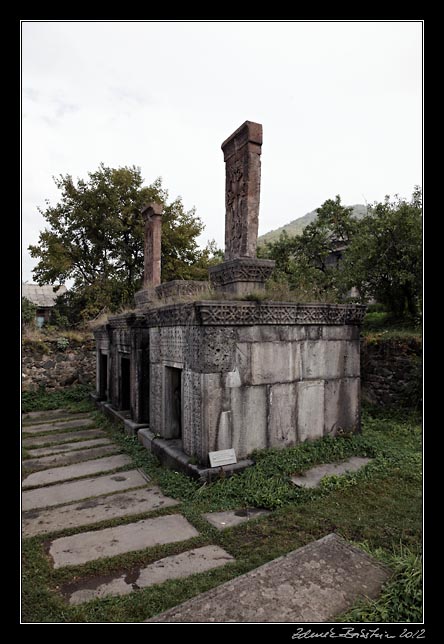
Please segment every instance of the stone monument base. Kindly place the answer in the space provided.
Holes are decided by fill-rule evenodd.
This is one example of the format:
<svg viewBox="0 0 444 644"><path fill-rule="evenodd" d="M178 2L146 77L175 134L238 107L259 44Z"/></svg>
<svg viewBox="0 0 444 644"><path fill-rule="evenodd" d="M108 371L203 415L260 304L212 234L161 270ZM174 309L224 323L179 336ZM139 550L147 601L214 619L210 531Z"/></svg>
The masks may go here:
<svg viewBox="0 0 444 644"><path fill-rule="evenodd" d="M271 260L252 258L236 258L209 268L209 274L211 283L217 292L224 292L239 295L245 295L252 292L265 291L265 282L270 276L275 265L275 262Z"/></svg>

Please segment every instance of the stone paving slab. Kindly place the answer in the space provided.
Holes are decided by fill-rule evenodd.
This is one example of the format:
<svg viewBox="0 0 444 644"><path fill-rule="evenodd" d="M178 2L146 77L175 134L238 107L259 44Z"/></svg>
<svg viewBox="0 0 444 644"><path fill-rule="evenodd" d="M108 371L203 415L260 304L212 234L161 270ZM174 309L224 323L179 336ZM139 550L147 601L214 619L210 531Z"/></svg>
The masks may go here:
<svg viewBox="0 0 444 644"><path fill-rule="evenodd" d="M125 525L81 533L66 537L62 537L53 541L48 552L53 559L55 568L71 565L80 565L99 558L108 557L164 544L187 540L198 535L197 531L182 515L174 514L143 520Z"/></svg>
<svg viewBox="0 0 444 644"><path fill-rule="evenodd" d="M326 622L350 608L358 598L364 596L375 598L379 595L382 585L390 576L390 572L377 561L335 534L330 534L322 538L187 601L146 621L161 623L177 622L182 623L293 623Z"/></svg>
<svg viewBox="0 0 444 644"><path fill-rule="evenodd" d="M50 444L59 444L71 442L75 439L90 439L94 438L107 437L107 435L103 430L97 429L90 429L88 430L81 430L73 432L67 432L56 434L49 434L44 436L28 437L22 439L22 446L26 448L34 446L38 446Z"/></svg>
<svg viewBox="0 0 444 644"><path fill-rule="evenodd" d="M92 412L69 412L62 410L51 410L53 411L31 412L27 414L22 414L22 425L30 425L38 423L62 421L70 419L77 419L89 416Z"/></svg>
<svg viewBox="0 0 444 644"><path fill-rule="evenodd" d="M22 511L26 511L41 508L64 504L105 494L109 494L138 487L145 485L149 479L142 474L139 470L135 469L117 473L83 479L22 492Z"/></svg>
<svg viewBox="0 0 444 644"><path fill-rule="evenodd" d="M109 439L105 438L74 442L62 444L58 444L46 447L34 449L27 449L27 452L31 457L36 458L77 450L107 445L111 445L112 443Z"/></svg>
<svg viewBox="0 0 444 644"><path fill-rule="evenodd" d="M95 497L88 500L47 510L32 510L23 513L22 522L22 531L24 536L28 537L64 529L88 525L111 519L134 515L176 505L179 501L163 495L158 487L131 490L126 492Z"/></svg>
<svg viewBox="0 0 444 644"><path fill-rule="evenodd" d="M72 464L100 457L112 453L119 452L120 448L115 444L111 444L82 450L79 450L32 459L27 459L22 462L22 470L43 470L55 465L59 466Z"/></svg>
<svg viewBox="0 0 444 644"><path fill-rule="evenodd" d="M291 480L295 485L303 487L312 488L317 487L323 477L331 475L339 475L356 471L371 461L372 459L360 457L352 457L345 461L337 463L324 464L311 468L302 475L298 476L292 476Z"/></svg>
<svg viewBox="0 0 444 644"><path fill-rule="evenodd" d="M161 559L141 569L136 576L131 575L130 580L128 574L117 576L103 583L99 583L95 588L91 587L91 581L89 581L88 586L74 591L69 596L69 604L76 605L94 599L103 597L128 594L138 589L162 583L168 580L187 577L193 574L200 573L223 566L235 559L221 548L213 544Z"/></svg>
<svg viewBox="0 0 444 644"><path fill-rule="evenodd" d="M133 462L130 456L119 454L118 455L86 461L72 465L48 469L33 473L29 475L23 480L22 485L24 489L30 487L47 485L53 483L59 482L108 471L125 466Z"/></svg>
<svg viewBox="0 0 444 644"><path fill-rule="evenodd" d="M60 430L67 430L74 429L80 427L85 427L92 424L93 420L88 417L85 418L75 419L50 423L46 423L22 426L22 433L43 433L55 431Z"/></svg>
<svg viewBox="0 0 444 644"><path fill-rule="evenodd" d="M247 508L249 509L234 510L219 512L207 513L203 515L207 521L220 530L235 526L260 516L271 514L270 511L256 508Z"/></svg>

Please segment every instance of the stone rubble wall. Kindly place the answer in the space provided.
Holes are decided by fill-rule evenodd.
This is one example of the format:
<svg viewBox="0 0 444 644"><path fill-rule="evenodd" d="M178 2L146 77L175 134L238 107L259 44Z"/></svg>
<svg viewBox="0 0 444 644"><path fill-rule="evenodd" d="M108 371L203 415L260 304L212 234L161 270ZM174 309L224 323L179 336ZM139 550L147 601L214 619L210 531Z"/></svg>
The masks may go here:
<svg viewBox="0 0 444 644"><path fill-rule="evenodd" d="M96 355L94 338L88 339L80 343L70 341L66 349L58 348L58 340L40 340L36 342L24 342L22 346L22 391L34 391L42 387L51 390L56 390L76 384L90 384L94 386L96 375Z"/></svg>
<svg viewBox="0 0 444 644"><path fill-rule="evenodd" d="M379 339L373 340L366 338L361 338L361 374L362 400L384 407L389 406L396 406L408 408L420 407L422 400L422 343L420 339L413 337L403 338Z"/></svg>

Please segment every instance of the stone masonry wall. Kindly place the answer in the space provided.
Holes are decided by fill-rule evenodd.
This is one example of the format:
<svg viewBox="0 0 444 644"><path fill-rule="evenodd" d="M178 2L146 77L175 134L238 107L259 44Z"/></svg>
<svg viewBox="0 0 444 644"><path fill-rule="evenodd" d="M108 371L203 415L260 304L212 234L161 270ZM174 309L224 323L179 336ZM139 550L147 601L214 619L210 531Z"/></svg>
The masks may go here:
<svg viewBox="0 0 444 644"><path fill-rule="evenodd" d="M407 338L377 339L376 340L363 337L361 341L361 373L362 395L363 400L382 406L420 407L422 399L422 341L414 337Z"/></svg>
<svg viewBox="0 0 444 644"><path fill-rule="evenodd" d="M22 349L22 391L33 391L43 387L54 390L60 389L77 383L94 385L96 376L96 355L94 338L78 343L71 342L63 349L63 343L57 340L41 340L34 342L24 342Z"/></svg>

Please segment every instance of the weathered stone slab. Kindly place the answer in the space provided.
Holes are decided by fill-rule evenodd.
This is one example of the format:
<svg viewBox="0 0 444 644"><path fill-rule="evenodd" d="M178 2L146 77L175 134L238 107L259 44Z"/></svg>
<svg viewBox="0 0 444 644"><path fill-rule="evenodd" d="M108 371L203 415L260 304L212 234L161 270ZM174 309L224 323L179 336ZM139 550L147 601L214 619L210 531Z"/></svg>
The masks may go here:
<svg viewBox="0 0 444 644"><path fill-rule="evenodd" d="M300 379L300 361L297 355L299 348L298 343L282 342L262 342L251 344L251 362L252 384L256 385L276 383L291 382Z"/></svg>
<svg viewBox="0 0 444 644"><path fill-rule="evenodd" d="M390 576L390 572L378 562L337 535L330 534L325 537L204 593L182 604L145 621L162 623L179 622L216 623L251 622L272 623L327 622L337 615L349 609L358 598L365 596L374 598L379 595L382 585Z"/></svg>
<svg viewBox="0 0 444 644"><path fill-rule="evenodd" d="M107 436L103 430L97 429L92 429L88 430L81 430L74 432L68 432L57 434L50 434L43 436L29 437L22 440L23 447L27 447L43 445L68 443L76 439L93 439Z"/></svg>
<svg viewBox="0 0 444 644"><path fill-rule="evenodd" d="M48 510L33 510L23 513L22 524L22 529L24 536L32 536L69 528L78 527L124 516L134 515L176 505L179 501L163 495L158 487L143 488L115 494L100 496L84 501Z"/></svg>
<svg viewBox="0 0 444 644"><path fill-rule="evenodd" d="M43 470L49 468L54 465L60 466L67 465L89 460L103 456L107 454L119 452L120 448L116 444L112 444L83 450L79 450L32 459L27 459L22 462L22 469L27 470Z"/></svg>
<svg viewBox="0 0 444 644"><path fill-rule="evenodd" d="M71 565L80 565L95 559L114 556L131 551L140 550L158 545L187 540L198 535L197 531L182 515L176 514L150 519L146 519L133 523L96 531L86 532L54 540L50 546L49 553L53 559L55 568Z"/></svg>
<svg viewBox="0 0 444 644"><path fill-rule="evenodd" d="M268 398L268 438L270 447L287 447L295 445L297 441L297 383L287 383L283 384L275 384L269 387Z"/></svg>
<svg viewBox="0 0 444 644"><path fill-rule="evenodd" d="M91 588L91 582L89 582L88 587L76 590L69 596L69 604L75 605L98 598L114 595L123 595L128 594L139 588L145 588L172 579L178 579L223 566L235 559L219 546L211 545L184 552L178 555L169 556L141 569L137 578L131 583L126 581L127 577L126 573L99 585L95 588Z"/></svg>
<svg viewBox="0 0 444 644"><path fill-rule="evenodd" d="M22 510L25 511L33 509L53 506L70 502L138 487L146 485L148 478L143 475L139 470L134 469L104 476L94 477L36 489L22 492Z"/></svg>
<svg viewBox="0 0 444 644"><path fill-rule="evenodd" d="M295 485L303 487L312 488L317 487L323 477L333 475L341 475L349 472L353 472L358 470L365 465L369 463L373 459L361 457L350 457L348 460L338 463L323 464L312 468L298 476L292 476L291 480Z"/></svg>
<svg viewBox="0 0 444 644"><path fill-rule="evenodd" d="M128 456L119 454L114 456L87 461L73 465L48 469L33 473L26 477L22 483L22 488L48 484L81 477L97 473L104 472L130 464L132 459Z"/></svg>
<svg viewBox="0 0 444 644"><path fill-rule="evenodd" d="M23 433L43 433L55 431L60 430L66 430L75 429L79 427L85 427L92 424L92 419L88 417L84 418L67 420L65 421L61 421L50 423L46 423L30 425L26 425L22 427Z"/></svg>
<svg viewBox="0 0 444 644"><path fill-rule="evenodd" d="M322 380L316 381L299 382L297 385L298 389L297 396L297 421L298 437L300 442L307 440L314 440L322 437L324 430L324 383Z"/></svg>
<svg viewBox="0 0 444 644"><path fill-rule="evenodd" d="M30 412L22 414L22 422L23 424L36 422L49 421L53 422L55 420L64 420L68 418L81 418L87 416L89 412L70 412L63 409L57 409L55 410L49 410Z"/></svg>
<svg viewBox="0 0 444 644"><path fill-rule="evenodd" d="M255 518L270 514L270 511L256 508L248 508L246 509L234 510L219 512L207 513L203 515L207 521L220 530L226 529L238 525Z"/></svg>
<svg viewBox="0 0 444 644"><path fill-rule="evenodd" d="M28 449L27 452L31 457L36 458L77 450L79 450L101 446L110 445L111 441L105 438L74 442L62 444L58 444L46 447L34 449Z"/></svg>

